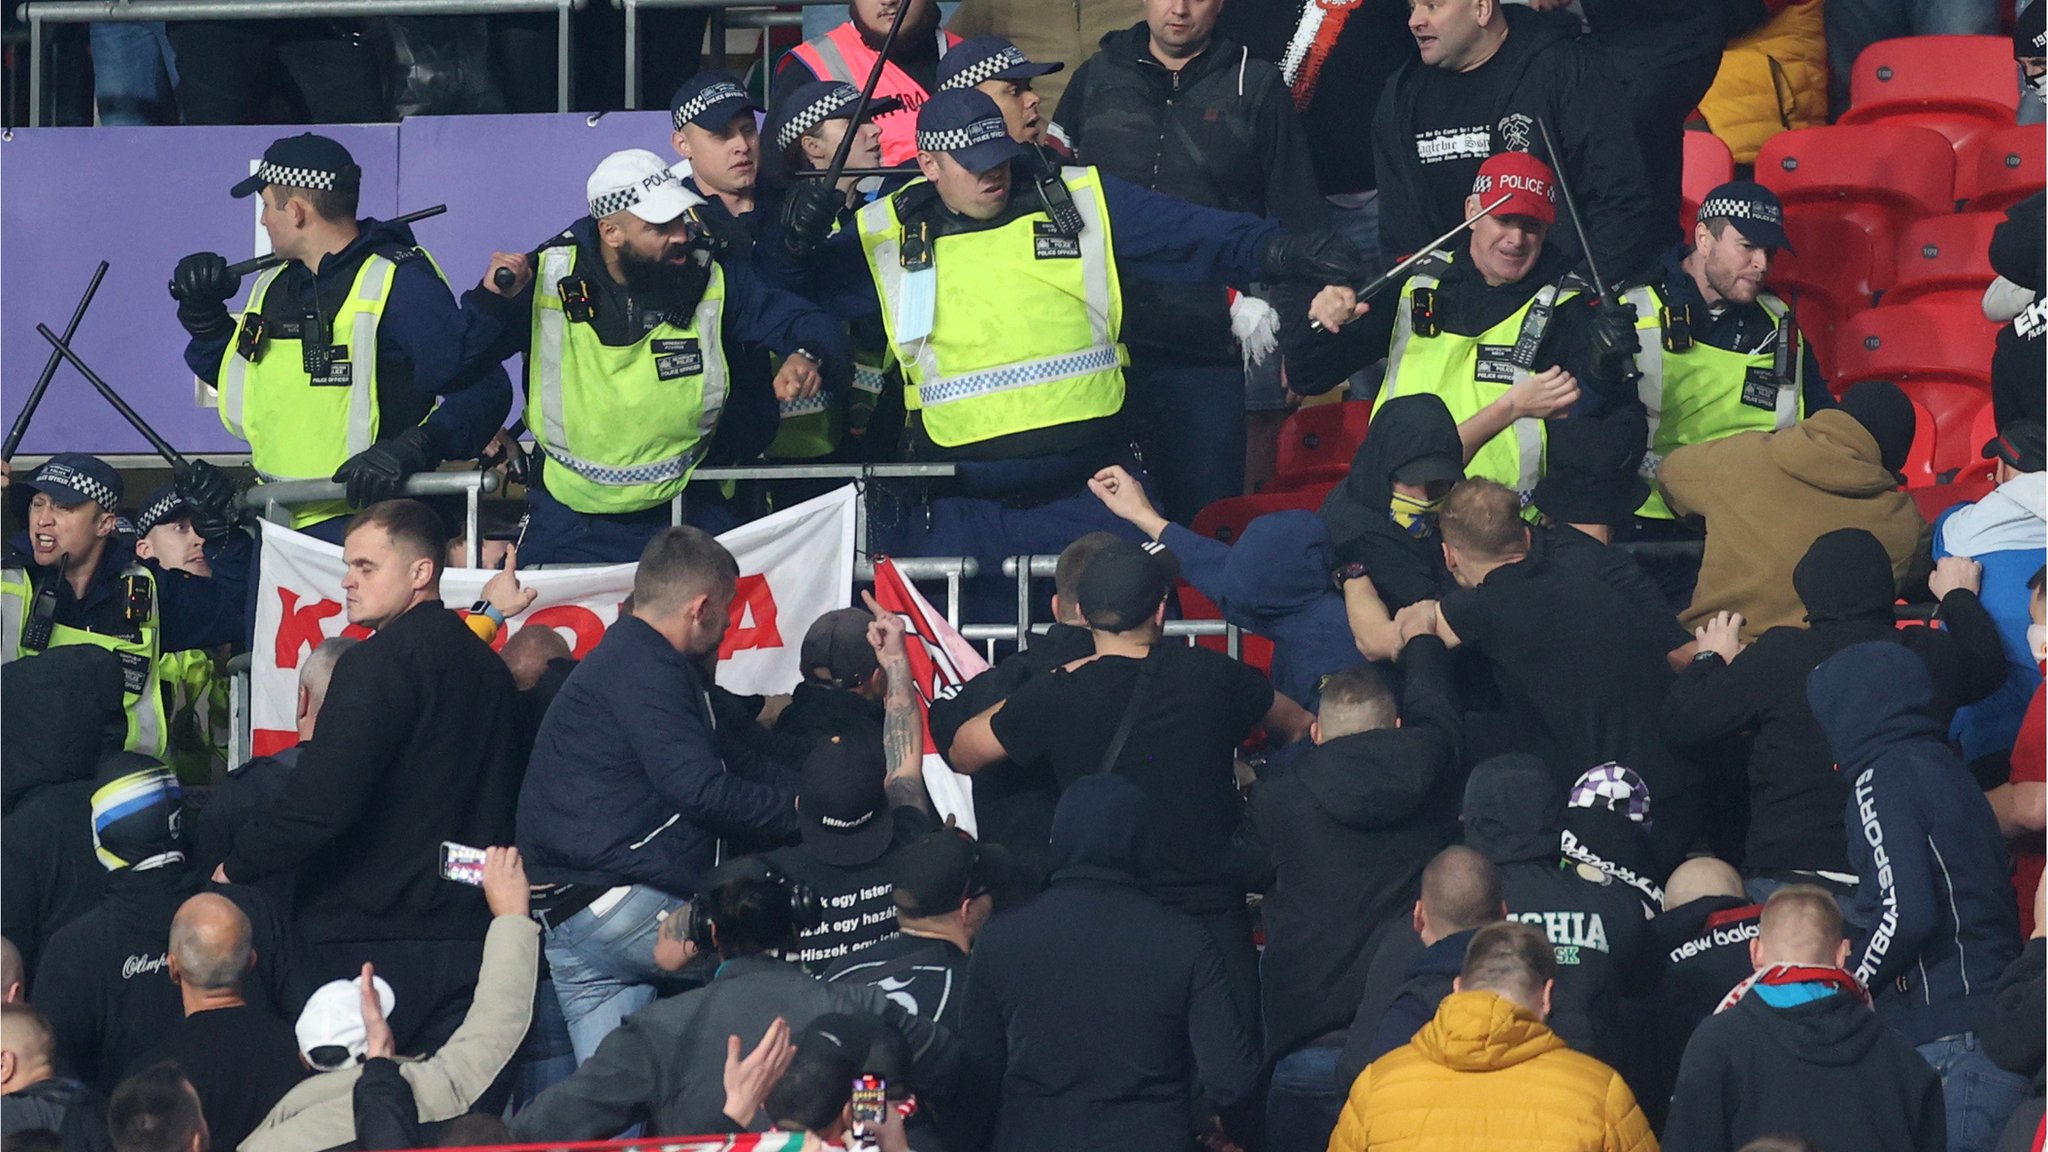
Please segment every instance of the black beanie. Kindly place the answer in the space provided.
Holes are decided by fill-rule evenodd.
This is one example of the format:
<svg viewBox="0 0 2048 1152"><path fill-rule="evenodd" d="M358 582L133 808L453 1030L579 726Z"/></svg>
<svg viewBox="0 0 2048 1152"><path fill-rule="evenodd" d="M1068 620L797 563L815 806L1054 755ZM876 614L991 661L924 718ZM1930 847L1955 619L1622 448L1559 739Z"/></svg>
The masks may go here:
<svg viewBox="0 0 2048 1152"><path fill-rule="evenodd" d="M2037 0L2016 16L2013 32L2013 53L2015 59L2039 58L2048 55L2048 10Z"/></svg>
<svg viewBox="0 0 2048 1152"><path fill-rule="evenodd" d="M1840 408L1856 420L1875 438L1883 467L1898 474L1903 468L1916 433L1917 418L1912 403L1896 385L1887 381L1867 381L1853 386L1841 397Z"/></svg>
<svg viewBox="0 0 2048 1152"><path fill-rule="evenodd" d="M1883 615L1888 620L1896 593L1892 562L1882 543L1870 532L1858 527L1835 530L1818 537L1795 567L1792 581L1806 609L1805 621L1813 623Z"/></svg>

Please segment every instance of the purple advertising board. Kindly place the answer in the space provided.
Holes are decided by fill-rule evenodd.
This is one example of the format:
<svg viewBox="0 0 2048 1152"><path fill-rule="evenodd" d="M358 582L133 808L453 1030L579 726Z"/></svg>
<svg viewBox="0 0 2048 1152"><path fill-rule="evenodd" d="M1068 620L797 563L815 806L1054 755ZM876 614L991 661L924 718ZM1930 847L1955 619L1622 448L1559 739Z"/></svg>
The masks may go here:
<svg viewBox="0 0 2048 1152"><path fill-rule="evenodd" d="M165 286L176 260L190 252L213 249L234 262L262 252L254 199L236 201L226 194L270 142L301 127L19 128L0 150L6 170L5 196L0 198L0 422L10 423L25 401L50 349L34 330L39 321L59 332L101 258L111 267L74 341L77 351L171 442L185 452L246 452L198 398L199 392L182 356L186 341ZM395 125L335 125L313 129L343 142L365 171L360 211L380 218L445 202L449 213L418 225L417 236L439 261L457 294L478 282L493 250L529 249L584 214L584 180L600 158L617 148L642 147L671 158L665 111L604 115L593 126L584 114L422 118ZM108 455L149 453L148 446L69 365L60 367L21 447L30 456L74 449ZM123 189L118 211L108 211L107 189Z"/></svg>

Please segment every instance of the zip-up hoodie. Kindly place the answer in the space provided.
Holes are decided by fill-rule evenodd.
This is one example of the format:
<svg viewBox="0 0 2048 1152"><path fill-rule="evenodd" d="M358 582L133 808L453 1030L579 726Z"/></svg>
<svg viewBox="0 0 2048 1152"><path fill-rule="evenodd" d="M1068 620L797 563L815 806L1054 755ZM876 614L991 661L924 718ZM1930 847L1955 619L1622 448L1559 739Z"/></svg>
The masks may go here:
<svg viewBox="0 0 2048 1152"><path fill-rule="evenodd" d="M1847 812L1850 857L1861 882L1851 920L1868 926L1855 941L1847 967L1871 990L1876 1008L1914 1044L1975 1030L1993 998L1999 975L2019 950L2017 907L2010 887L2007 849L1988 803L1943 737L1942 726L1930 710L1932 683L1923 661L1897 644L1871 642L1847 648L1819 666L1808 678L1809 701L1851 790Z"/></svg>

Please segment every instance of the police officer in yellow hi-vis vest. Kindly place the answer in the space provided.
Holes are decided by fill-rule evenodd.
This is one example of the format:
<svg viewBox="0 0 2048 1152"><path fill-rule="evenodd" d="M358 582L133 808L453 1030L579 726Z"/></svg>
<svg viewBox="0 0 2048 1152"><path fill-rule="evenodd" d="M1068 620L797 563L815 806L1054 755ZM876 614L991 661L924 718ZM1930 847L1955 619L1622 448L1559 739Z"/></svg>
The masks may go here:
<svg viewBox="0 0 2048 1152"><path fill-rule="evenodd" d="M253 542L233 527L234 491L224 475L207 465L194 463L180 474L180 491L197 530L206 537L210 579L137 559L132 546L114 532L123 483L113 467L88 454L59 454L10 487L27 491L25 536L10 540L0 582L0 659L11 660L63 645L91 645L112 651L121 660L128 717L126 748L152 756L164 755L167 725L157 662L161 654L240 641Z"/></svg>
<svg viewBox="0 0 2048 1152"><path fill-rule="evenodd" d="M253 467L266 479L332 479L347 486L347 500L294 508L294 526L339 544L347 511L397 496L406 477L448 460L473 457L487 445L510 407L510 384L500 366L463 363L463 318L438 269L405 226L356 217L362 172L342 145L326 137L302 133L268 147L256 172L232 187L235 198L261 193L261 221L274 252L288 263L259 275L238 321L225 306L241 287L222 256L207 251L182 258L172 276L180 321L191 336L184 357L192 371L218 389L221 422L250 446Z"/></svg>
<svg viewBox="0 0 2048 1152"><path fill-rule="evenodd" d="M1229 284L1266 280L1345 283L1363 272L1357 254L1334 233L1294 235L1259 217L1204 208L1102 175L1095 168L1040 165L1029 159L989 95L969 89L939 91L919 110L917 124L919 180L859 210L856 230L827 237L830 213L790 218L781 243L756 246L765 275L787 276L851 321L878 316L905 377L906 456L959 464L959 476L927 502L912 498L870 516L875 549L902 555L973 555L991 575L1011 553L1055 553L1089 530L1135 533L1086 491L1086 480L1110 464L1136 466L1124 413L1121 279L1128 276Z"/></svg>
<svg viewBox="0 0 2048 1152"><path fill-rule="evenodd" d="M1648 416L1649 435L1641 472L1654 478L1658 462L1676 448L1750 431L1781 431L1817 410L1835 406L1810 348L1800 336L1790 306L1763 287L1777 249L1791 250L1783 226L1783 208L1773 193L1760 184L1739 180L1716 187L1703 200L1691 240L1668 251L1654 277L1626 291L1624 298L1635 308L1639 337L1639 395ZM1668 522L1672 515L1654 489L1638 515Z"/></svg>
<svg viewBox="0 0 2048 1152"><path fill-rule="evenodd" d="M702 203L653 152L635 149L612 153L597 166L585 185L590 214L534 253L496 252L482 284L462 299L483 355L495 363L516 352L526 361L525 421L537 445L538 480L527 484L528 520L520 552L524 563L619 563L635 561L650 538L670 523L670 503L710 452L734 389L770 389L777 400L799 399L845 386L850 363L843 325L807 302L758 282L745 259L723 259L696 210ZM734 372L735 352L746 344L782 357L772 380ZM724 509L696 500L689 507L697 526L713 531L730 524L704 518Z"/></svg>

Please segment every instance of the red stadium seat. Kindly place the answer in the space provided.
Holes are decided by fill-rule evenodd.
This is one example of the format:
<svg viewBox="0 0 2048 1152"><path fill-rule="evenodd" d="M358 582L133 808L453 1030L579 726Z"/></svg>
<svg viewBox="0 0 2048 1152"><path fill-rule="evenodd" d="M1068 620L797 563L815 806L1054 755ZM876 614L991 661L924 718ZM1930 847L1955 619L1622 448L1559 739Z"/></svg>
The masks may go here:
<svg viewBox="0 0 2048 1152"><path fill-rule="evenodd" d="M1785 205L1794 245L1798 246L1796 220L1817 217L1847 219L1860 226L1870 238L1871 288L1888 287L1893 273L1893 244L1908 222L1925 216L1947 214L1954 210L1955 154L1946 137L1931 129L1908 125L1861 125L1796 129L1776 134L1761 147L1755 168L1757 180L1773 190Z"/></svg>
<svg viewBox="0 0 2048 1152"><path fill-rule="evenodd" d="M1895 254L1895 279L1879 301L1885 307L1912 303L1980 306L1984 290L1997 277L1987 256L1993 230L2004 218L2002 213L1976 212L1922 219L1909 226L1899 239Z"/></svg>
<svg viewBox="0 0 2048 1152"><path fill-rule="evenodd" d="M1918 400L1913 400L1916 419L1916 431L1902 472L1904 488L1915 489L1933 486L1938 480L1934 462L1939 443L1939 424L1927 407Z"/></svg>
<svg viewBox="0 0 2048 1152"><path fill-rule="evenodd" d="M1948 483L1908 489L1924 520L1932 523L1944 512L1955 505L1980 499L1994 488L1988 474L1979 474Z"/></svg>
<svg viewBox="0 0 2048 1152"><path fill-rule="evenodd" d="M2040 124L2003 128L1977 137L1970 152L1959 158L1957 196L1970 211L2001 211L2048 186L2048 135Z"/></svg>
<svg viewBox="0 0 2048 1152"><path fill-rule="evenodd" d="M1693 130L1685 132L1683 149L1681 227L1684 235L1689 239L1695 226L1698 206L1713 189L1734 178L1734 162L1728 145L1711 132Z"/></svg>
<svg viewBox="0 0 2048 1152"><path fill-rule="evenodd" d="M1837 123L1848 125L1880 123L1923 126L1944 134L1960 154L1980 134L2013 125L2018 106L2018 79L2009 38L1994 36L1936 35L1883 40L1870 45L1858 55L1852 68L1850 106Z"/></svg>
<svg viewBox="0 0 2048 1152"><path fill-rule="evenodd" d="M1972 385L1989 394L1990 366L1998 326L1985 319L1978 307L1919 305L1904 306L1868 309L1847 319L1838 334L1831 386L1837 393L1862 380L1887 379L1904 385L1916 381L1949 381Z"/></svg>
<svg viewBox="0 0 2048 1152"><path fill-rule="evenodd" d="M1223 618L1219 607L1185 580L1178 583L1178 596L1183 620L1219 620ZM1269 639L1247 631L1240 631L1240 648L1239 657L1242 662L1263 672L1270 673L1275 645ZM1228 652L1228 638L1224 636L1201 636L1194 640L1198 646L1221 652Z"/></svg>
<svg viewBox="0 0 2048 1152"><path fill-rule="evenodd" d="M1971 442L1972 430L1979 413L1990 406L1989 392L1973 385L1941 380L1909 381L1902 388L1921 409L1930 414L1936 431L1932 463L1935 472L1943 474L1958 472L1975 460L1983 440Z"/></svg>
<svg viewBox="0 0 2048 1152"><path fill-rule="evenodd" d="M1834 345L1841 321L1871 305L1869 240L1861 227L1851 221L1822 216L1794 216L1786 222L1792 249L1782 249L1775 255L1767 281L1772 290L1792 305L1801 330L1814 349L1824 374L1832 374Z"/></svg>
<svg viewBox="0 0 2048 1152"><path fill-rule="evenodd" d="M1320 506L1325 492L1300 490L1277 493L1265 493L1217 500L1204 508L1191 520L1190 531L1228 543L1234 543L1246 525L1259 516L1276 511L1301 509L1314 510Z"/></svg>
<svg viewBox="0 0 2048 1152"><path fill-rule="evenodd" d="M1260 488L1263 493L1294 491L1340 480L1348 470L1353 456L1365 439L1372 412L1372 404L1364 401L1346 401L1304 407L1291 414L1281 428L1275 476Z"/></svg>

